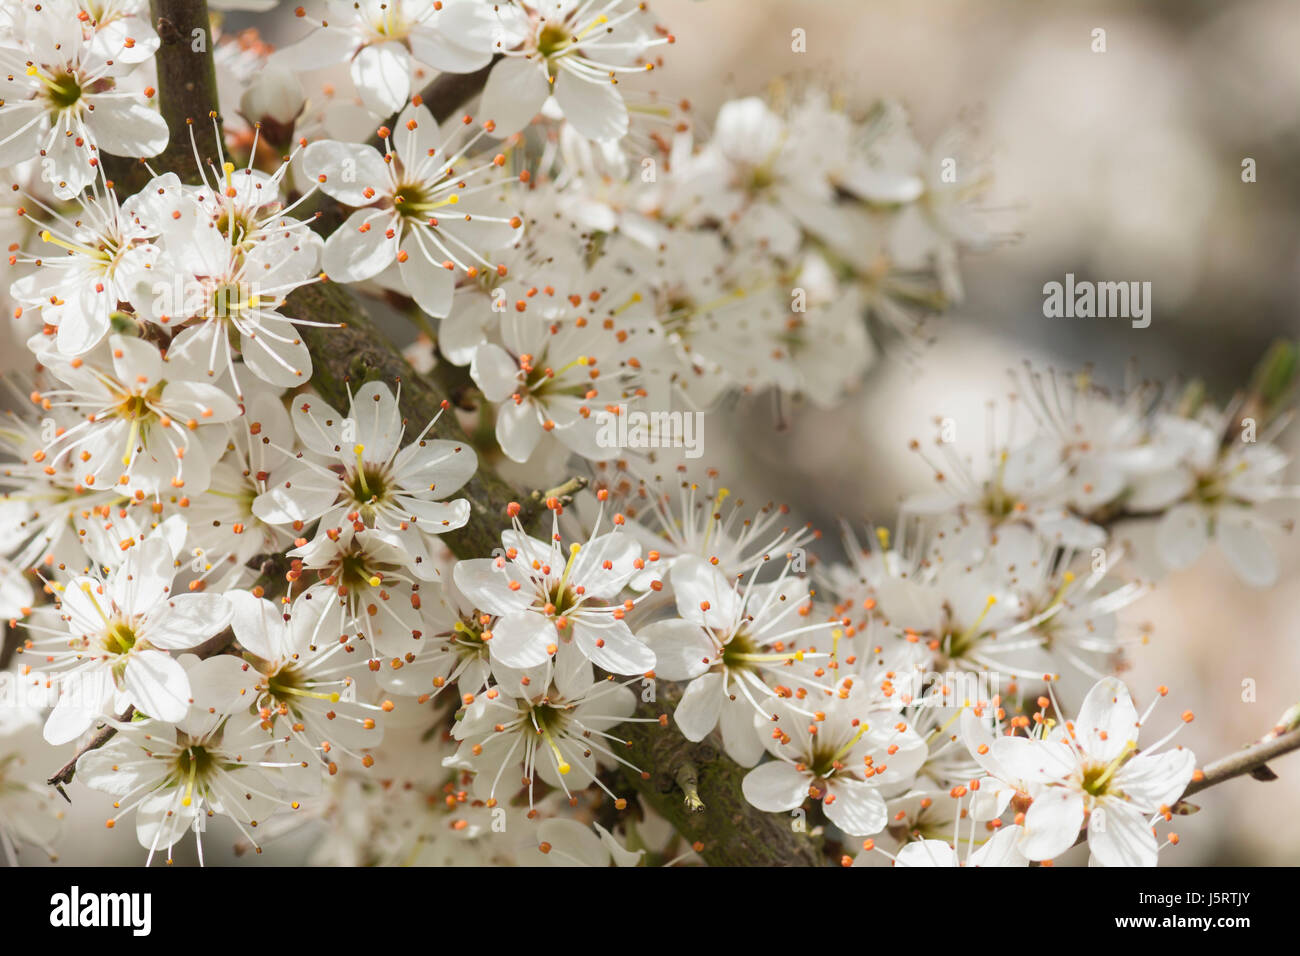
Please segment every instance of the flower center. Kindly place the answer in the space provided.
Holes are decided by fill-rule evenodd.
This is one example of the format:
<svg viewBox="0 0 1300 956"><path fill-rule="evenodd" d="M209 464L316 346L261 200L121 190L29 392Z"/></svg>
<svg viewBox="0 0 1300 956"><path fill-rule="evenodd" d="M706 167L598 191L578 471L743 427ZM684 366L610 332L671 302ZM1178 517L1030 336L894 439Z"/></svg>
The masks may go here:
<svg viewBox="0 0 1300 956"><path fill-rule="evenodd" d="M296 691L300 690L302 683L301 675L294 668L286 667L268 677L266 686L269 694L278 702L286 704L291 704Z"/></svg>
<svg viewBox="0 0 1300 956"><path fill-rule="evenodd" d="M1193 494L1201 502L1206 505L1214 505L1220 503L1225 495L1224 485L1219 475L1212 473L1198 475Z"/></svg>
<svg viewBox="0 0 1300 956"><path fill-rule="evenodd" d="M311 689L306 675L293 666L287 666L266 678L266 691L277 703L296 715L300 712L300 705L304 703L304 699L313 699L335 704L342 698L338 692L322 692Z"/></svg>
<svg viewBox="0 0 1300 956"><path fill-rule="evenodd" d="M754 167L749 171L747 181L744 185L749 194L757 194L772 187L776 181L776 176L770 165L765 163Z"/></svg>
<svg viewBox="0 0 1300 956"><path fill-rule="evenodd" d="M142 424L151 421L157 417L151 406L151 402L161 397L161 388L156 388L147 393L130 393L120 399L117 406L117 416Z"/></svg>
<svg viewBox="0 0 1300 956"><path fill-rule="evenodd" d="M562 735L567 718L562 710L540 702L531 708L531 725L535 727L535 733L541 737L554 756L557 771L562 775L569 774L571 767L560 750L555 738Z"/></svg>
<svg viewBox="0 0 1300 956"><path fill-rule="evenodd" d="M487 650L487 644L482 637L482 632L479 628L479 616L475 614L455 622L452 629L457 650L464 656L470 657L479 655Z"/></svg>
<svg viewBox="0 0 1300 956"><path fill-rule="evenodd" d="M548 23L540 32L537 38L537 50L544 57L548 58L563 49L570 42L570 34L562 24Z"/></svg>
<svg viewBox="0 0 1300 956"><path fill-rule="evenodd" d="M761 648L745 630L741 628L724 646L722 654L722 664L729 669L754 669L754 664L752 658L761 652Z"/></svg>
<svg viewBox="0 0 1300 956"><path fill-rule="evenodd" d="M394 207L398 213L404 217L423 220L427 219L429 210L433 208L429 191L422 183L409 183L399 187L393 194Z"/></svg>
<svg viewBox="0 0 1300 956"><path fill-rule="evenodd" d="M220 282L213 288L210 298L208 311L210 315L219 318L231 317L258 306L258 299L243 282Z"/></svg>
<svg viewBox="0 0 1300 956"><path fill-rule="evenodd" d="M549 602L554 608L553 616L560 618L579 604L579 598L574 594L572 589L566 586L557 585L551 589L549 596Z"/></svg>
<svg viewBox="0 0 1300 956"><path fill-rule="evenodd" d="M827 748L818 748L813 752L809 770L819 782L832 777L838 769L835 765L837 759L834 752Z"/></svg>
<svg viewBox="0 0 1300 956"><path fill-rule="evenodd" d="M1094 765L1086 768L1083 773L1082 788L1085 792L1093 796L1101 796L1107 792L1110 776L1107 765Z"/></svg>
<svg viewBox="0 0 1300 956"><path fill-rule="evenodd" d="M1089 796L1100 797L1112 792L1112 785L1115 772L1121 766L1136 752L1136 746L1134 742L1128 741L1120 754L1107 764L1089 764L1083 770L1081 787Z"/></svg>
<svg viewBox="0 0 1300 956"><path fill-rule="evenodd" d="M382 12L378 17L371 16L370 25L377 37L386 40L401 40L406 38L409 34L412 23L404 14L401 0L391 0L380 5Z"/></svg>
<svg viewBox="0 0 1300 956"><path fill-rule="evenodd" d="M382 579L369 565L368 556L363 553L351 553L342 557L336 564L334 573L339 587L348 591L358 591L369 587L378 586Z"/></svg>
<svg viewBox="0 0 1300 956"><path fill-rule="evenodd" d="M137 636L132 627L123 621L115 621L108 628L103 637L103 647L109 654L122 655L129 653L136 644Z"/></svg>
<svg viewBox="0 0 1300 956"><path fill-rule="evenodd" d="M562 731L565 721L564 711L545 703L540 703L532 707L532 718L537 728L543 735L554 734Z"/></svg>
<svg viewBox="0 0 1300 956"><path fill-rule="evenodd" d="M961 624L952 618L952 611L948 609L949 625L941 643L949 660L959 660L968 656L989 633L988 629L984 627L983 623L992 607L997 603L996 596L990 595L980 613L968 627L959 630Z"/></svg>
<svg viewBox="0 0 1300 956"><path fill-rule="evenodd" d="M46 95L52 106L60 110L69 108L77 104L82 95L82 88L75 75L68 73L59 73L46 83Z"/></svg>
<svg viewBox="0 0 1300 956"><path fill-rule="evenodd" d="M389 480L386 468L366 463L360 463L351 473L347 483L351 497L359 506L371 505L385 500L389 492Z"/></svg>
<svg viewBox="0 0 1300 956"><path fill-rule="evenodd" d="M171 777L173 785L184 785L182 806L189 807L192 803L196 789L201 799L207 792L206 780L218 764L216 758L202 745L192 744L178 754L175 760L175 768Z"/></svg>
<svg viewBox="0 0 1300 956"><path fill-rule="evenodd" d="M217 217L216 225L220 233L228 239L232 246L238 246L254 229L254 224L251 216L247 211L240 209L224 209Z"/></svg>

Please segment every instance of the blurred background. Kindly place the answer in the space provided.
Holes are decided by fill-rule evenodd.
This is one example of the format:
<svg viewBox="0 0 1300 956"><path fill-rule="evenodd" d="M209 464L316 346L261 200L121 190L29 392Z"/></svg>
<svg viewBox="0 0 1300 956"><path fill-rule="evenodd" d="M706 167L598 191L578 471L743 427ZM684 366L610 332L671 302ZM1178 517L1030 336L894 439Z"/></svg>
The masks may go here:
<svg viewBox="0 0 1300 956"><path fill-rule="evenodd" d="M709 421L707 462L753 500L780 500L832 534L839 516L890 524L901 495L929 487L931 472L906 450L908 439L930 437L936 415L955 419L960 443L980 454L986 402L1010 391L1006 371L1025 362L1070 372L1090 363L1099 382L1118 386L1131 359L1144 379L1200 378L1220 402L1242 385L1272 339L1300 336L1300 72L1295 69L1300 19L1289 0L1031 4L1014 0L652 0L651 7L678 38L654 79L659 93L688 100L707 127L723 99L766 91L775 78L833 89L855 106L891 96L909 107L920 142L929 144L961 117L972 121L994 162L996 201L1012 214L1016 239L962 261L966 301L934 326L935 343L914 356L884 353L857 392L832 411L796 404L778 429L770 401L733 407L724 430ZM1204 763L1257 739L1300 697L1300 537L1279 540L1283 580L1263 593L1241 585L1214 549L1189 571L1169 575L1131 613L1154 624L1154 641L1136 652L1127 680L1141 706L1161 683L1171 687L1168 723L1187 705L1198 715L1179 737ZM1177 822L1182 843L1162 854L1162 865L1300 864L1300 759L1299 755L1276 762L1274 783L1234 780L1196 797L1204 812ZM1123 319L1044 318L1042 286L1069 273L1085 279L1150 281L1154 300L1150 327L1135 330ZM139 863L139 849L129 834L105 831L103 798L74 783L63 847L66 861ZM228 14L229 31L256 24L268 42L283 43L304 33L286 3L271 15ZM295 863L312 841L308 831L268 847L258 862ZM206 841L209 863L230 859L220 828ZM791 31L805 30L807 53L791 52ZM1242 163L1254 159L1257 182L1242 182ZM1092 52L1095 29L1105 30L1106 52ZM1242 701L1244 680L1255 681L1255 701ZM1298 444L1294 427L1284 443L1294 456Z"/></svg>

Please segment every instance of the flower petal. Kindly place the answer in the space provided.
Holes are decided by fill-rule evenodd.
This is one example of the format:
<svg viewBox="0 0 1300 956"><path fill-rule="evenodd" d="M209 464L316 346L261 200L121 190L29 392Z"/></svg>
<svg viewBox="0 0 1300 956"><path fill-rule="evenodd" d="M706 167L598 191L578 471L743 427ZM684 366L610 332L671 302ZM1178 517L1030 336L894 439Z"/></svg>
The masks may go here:
<svg viewBox="0 0 1300 956"><path fill-rule="evenodd" d="M767 812L788 812L800 806L808 794L809 778L784 760L772 760L753 769L742 779L742 791L749 803L758 809Z"/></svg>
<svg viewBox="0 0 1300 956"><path fill-rule="evenodd" d="M544 68L537 62L519 57L505 57L493 67L484 88L479 111L481 119L495 123L494 135L503 138L525 127L540 110L549 93L549 87Z"/></svg>
<svg viewBox="0 0 1300 956"><path fill-rule="evenodd" d="M1030 860L1052 859L1064 852L1074 844L1084 820L1084 806L1082 793L1066 787L1050 787L1039 792L1026 814L1020 850Z"/></svg>
<svg viewBox="0 0 1300 956"><path fill-rule="evenodd" d="M689 741L702 741L716 726L725 697L722 682L724 676L720 673L707 673L689 682L674 712L674 719L682 733Z"/></svg>

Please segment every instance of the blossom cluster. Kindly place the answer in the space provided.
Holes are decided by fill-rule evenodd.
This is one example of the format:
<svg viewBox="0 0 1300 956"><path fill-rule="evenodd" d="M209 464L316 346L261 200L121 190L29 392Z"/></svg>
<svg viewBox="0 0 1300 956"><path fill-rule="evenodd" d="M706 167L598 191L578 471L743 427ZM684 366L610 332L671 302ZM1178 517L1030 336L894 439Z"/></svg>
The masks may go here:
<svg viewBox="0 0 1300 956"><path fill-rule="evenodd" d="M0 48L10 67L0 120L11 244L6 294L32 361L6 379L16 403L0 428L0 613L16 646L0 716L0 845L12 859L25 844L54 853L58 810L9 743L39 727L47 753L76 749L67 779L104 794L108 826L129 825L150 859L215 826L247 850L305 825L322 832L314 863L665 865L708 858L708 842L687 842L639 791L657 768L632 741L646 732L717 741L749 806L825 834L827 852L853 865L1020 865L1057 858L1084 837L1096 865L1151 865L1196 761L1169 733L1154 742L1117 671L1127 650L1150 636L1127 612L1165 569L1189 566L1213 540L1247 584L1270 586L1279 572L1269 543L1288 459L1237 402L1222 409L1030 370L1018 376L1031 427L990 440L991 459L976 466L944 435L927 455L940 489L904 501L896 528L845 529L842 560L782 505L751 506L683 458L673 423L759 393L831 407L857 386L882 348L918 348L925 320L961 298L958 255L998 239L981 205L982 160L963 158L960 184L943 161L969 146L964 129L925 150L895 102L856 112L815 90L728 100L708 125L645 86L676 39L644 4L623 0L361 0L298 13L303 37L278 51L254 36L222 37L212 52L230 114L171 128L157 111L153 57L161 45L145 0L20 0L0 12ZM396 311L419 330L407 381L342 380L331 339L339 323L303 298L327 282ZM480 98L466 107L425 100L419 78L485 72ZM635 411L662 413L652 452L609 443L607 423ZM494 465L533 493L486 517L472 483ZM308 96L309 74L334 69L355 100ZM148 163L187 135L197 177ZM410 401L436 381L462 384L439 408ZM194 128L209 124L218 146L208 156Z"/></svg>

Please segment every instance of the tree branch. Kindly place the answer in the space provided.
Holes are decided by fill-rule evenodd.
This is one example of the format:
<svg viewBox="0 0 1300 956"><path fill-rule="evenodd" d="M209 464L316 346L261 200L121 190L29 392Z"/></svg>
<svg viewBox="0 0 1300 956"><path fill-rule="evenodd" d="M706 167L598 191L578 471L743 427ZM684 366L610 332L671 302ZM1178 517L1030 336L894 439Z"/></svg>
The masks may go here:
<svg viewBox="0 0 1300 956"><path fill-rule="evenodd" d="M215 163L219 154L217 132L220 125L216 75L212 54L213 38L206 0L151 0L151 13L161 42L155 57L158 80L158 103L161 114L167 121L170 133L168 145L162 153L148 160L156 169L175 172L183 182L195 184L202 181L188 131L192 128L200 156ZM135 193L148 181L149 174L144 161L109 156L105 161L105 172L123 194Z"/></svg>
<svg viewBox="0 0 1300 956"><path fill-rule="evenodd" d="M1237 753L1219 759L1199 770L1183 794L1185 798L1227 780L1244 775L1258 775L1272 759L1300 749L1300 726L1287 729L1276 728L1259 741ZM1270 772L1266 779L1274 779Z"/></svg>
<svg viewBox="0 0 1300 956"><path fill-rule="evenodd" d="M740 784L748 769L738 765L721 750L715 735L699 743L688 742L666 715L659 715L663 705L678 706L683 689L676 684L658 680L654 686L657 702L641 702L636 716L658 718L659 722L623 724L615 731L631 743L625 757L635 766L649 771L648 779L639 772L623 767L625 781L639 792L643 800L674 826L708 864L716 866L818 866L826 864L820 841L804 827L800 817L760 812L745 799Z"/></svg>
<svg viewBox="0 0 1300 956"><path fill-rule="evenodd" d="M77 763L84 754L102 747L117 733L117 727L105 724L85 745L78 749L69 762L47 780L47 784L56 787L61 796L71 804L71 801L63 787L71 782L75 773ZM134 707L129 707L115 719L122 723L131 722L135 713Z"/></svg>
<svg viewBox="0 0 1300 956"><path fill-rule="evenodd" d="M420 96L436 120L441 123L448 119L467 102L482 91L492 67L501 59L502 55L496 55L488 65L472 73L460 74L443 73L427 84L421 92Z"/></svg>

